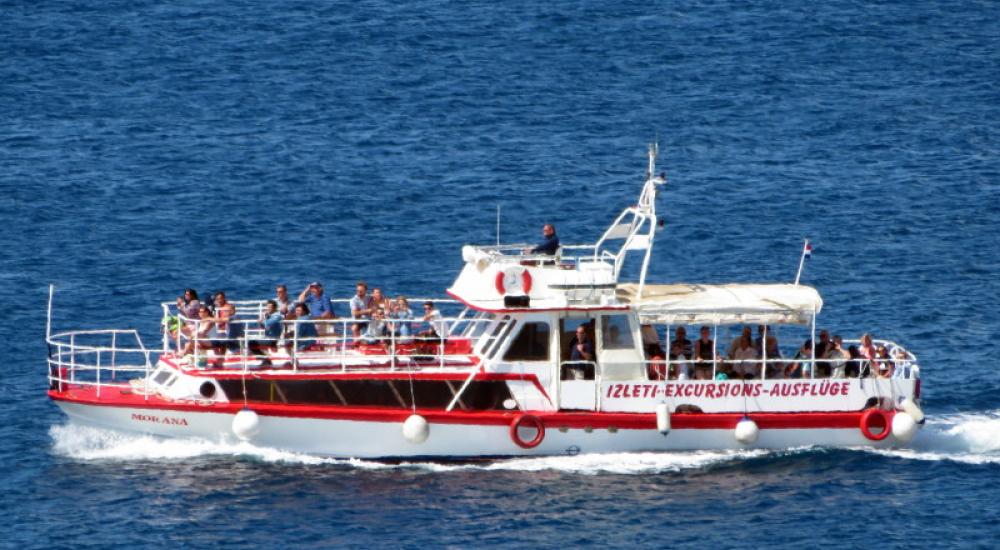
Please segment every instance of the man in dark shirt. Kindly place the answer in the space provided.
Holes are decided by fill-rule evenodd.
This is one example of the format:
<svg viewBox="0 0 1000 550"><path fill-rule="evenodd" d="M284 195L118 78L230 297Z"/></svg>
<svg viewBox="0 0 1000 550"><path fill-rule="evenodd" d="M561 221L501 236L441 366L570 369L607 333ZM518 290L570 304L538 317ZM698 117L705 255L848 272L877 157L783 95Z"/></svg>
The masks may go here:
<svg viewBox="0 0 1000 550"><path fill-rule="evenodd" d="M575 336L570 343L570 361L565 366L563 377L564 380L582 379L587 380L594 380L594 369L593 365L586 362L591 362L595 361L595 354L593 342L589 338L587 331L587 325L580 325L576 330Z"/></svg>
<svg viewBox="0 0 1000 550"><path fill-rule="evenodd" d="M534 254L538 254L555 255L559 247L559 239L556 234L554 226L551 224L545 224L542 231L543 239L536 247L530 249L529 253Z"/></svg>

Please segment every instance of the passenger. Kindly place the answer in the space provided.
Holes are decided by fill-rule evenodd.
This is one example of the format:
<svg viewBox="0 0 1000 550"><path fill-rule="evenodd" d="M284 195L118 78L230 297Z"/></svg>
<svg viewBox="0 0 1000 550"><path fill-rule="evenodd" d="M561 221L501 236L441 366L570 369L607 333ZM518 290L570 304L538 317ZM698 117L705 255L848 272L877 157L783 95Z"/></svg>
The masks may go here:
<svg viewBox="0 0 1000 550"><path fill-rule="evenodd" d="M387 296L383 295L381 288L375 288L372 290L371 301L371 308L373 314L375 309L383 309L384 313L390 312L391 304Z"/></svg>
<svg viewBox="0 0 1000 550"><path fill-rule="evenodd" d="M733 339L730 345L729 350L727 355L731 357L735 354L736 350L741 347L742 338L746 338L748 342L752 342L752 334L750 326L744 326L742 329L741 336Z"/></svg>
<svg viewBox="0 0 1000 550"><path fill-rule="evenodd" d="M304 303L297 303L293 311L295 318L299 320L293 324L292 334L293 338L287 339L286 345L290 351L294 343L296 351L300 352L305 350L316 344L318 335L315 323L312 321L309 307Z"/></svg>
<svg viewBox="0 0 1000 550"><path fill-rule="evenodd" d="M904 348L896 346L891 353L893 360L893 365L892 378L899 378L908 379L912 377L913 364Z"/></svg>
<svg viewBox="0 0 1000 550"><path fill-rule="evenodd" d="M198 298L198 293L193 289L189 288L184 291L183 296L177 298L176 304L178 311L186 321L194 322L198 320L201 303Z"/></svg>
<svg viewBox="0 0 1000 550"><path fill-rule="evenodd" d="M297 301L306 305L311 320L326 320L336 318L332 301L324 292L322 284L318 282L311 282L300 294ZM328 329L329 325L324 323L310 325L317 330L317 336L333 332Z"/></svg>
<svg viewBox="0 0 1000 550"><path fill-rule="evenodd" d="M368 344L377 344L382 342L384 338L388 333L383 309L374 307L371 319L367 324L363 337L364 342Z"/></svg>
<svg viewBox="0 0 1000 550"><path fill-rule="evenodd" d="M825 358L833 348L833 343L830 338L829 332L826 330L820 330L819 335L818 333L819 340L816 344L815 354L819 358Z"/></svg>
<svg viewBox="0 0 1000 550"><path fill-rule="evenodd" d="M418 335L424 338L435 339L442 339L447 337L448 333L447 323L442 319L442 315L434 306L433 301L427 301L423 303L424 313L422 319L425 324L425 329L421 331Z"/></svg>
<svg viewBox="0 0 1000 550"><path fill-rule="evenodd" d="M560 246L560 242L555 230L554 225L550 224L544 224L542 230L543 240L536 246L526 251L528 254L555 255Z"/></svg>
<svg viewBox="0 0 1000 550"><path fill-rule="evenodd" d="M786 365L784 364L783 359L778 343L777 337L772 335L766 336L766 347L764 356L766 359L766 364L765 373L767 378L784 378Z"/></svg>
<svg viewBox="0 0 1000 550"><path fill-rule="evenodd" d="M686 330L684 326L678 326L675 330L675 336L670 345L671 351L671 359L675 359L675 349L679 346L684 356L689 359L692 357L692 344L690 340L686 338Z"/></svg>
<svg viewBox="0 0 1000 550"><path fill-rule="evenodd" d="M570 341L569 363L565 365L562 378L564 380L578 380L593 379L594 372L594 368L592 364L595 360L595 354L594 345L589 336L586 324L582 324L577 327L574 338Z"/></svg>
<svg viewBox="0 0 1000 550"><path fill-rule="evenodd" d="M264 313L261 316L258 322L259 326L263 329L263 338L251 340L249 344L251 352L257 356L265 356L261 363L262 368L271 366L271 361L266 355L267 351L276 351L279 340L282 334L284 317L279 310L279 306L276 300L267 300Z"/></svg>
<svg viewBox="0 0 1000 550"><path fill-rule="evenodd" d="M890 356L887 348L883 345L878 345L876 348L876 361L878 377L883 378L888 378L892 377L894 364Z"/></svg>
<svg viewBox="0 0 1000 550"><path fill-rule="evenodd" d="M645 357L648 358L658 357L662 359L665 355L664 351L661 346L658 332L654 326L650 324L643 324L641 327L641 333Z"/></svg>
<svg viewBox="0 0 1000 550"><path fill-rule="evenodd" d="M412 328L409 321L413 319L413 314L408 304L407 299L403 296L398 296L392 306L390 317L392 320L389 324L389 328L397 339L403 343L411 343Z"/></svg>
<svg viewBox="0 0 1000 550"><path fill-rule="evenodd" d="M851 345L846 349L850 358L847 364L846 371L846 376L849 378L856 378L861 376L864 361L857 346Z"/></svg>
<svg viewBox="0 0 1000 550"><path fill-rule="evenodd" d="M210 310L207 305L203 304L199 307L198 318L195 322L195 328L192 336L187 342L181 353L182 356L194 354L196 348L204 350L212 349L210 341L215 327L215 321Z"/></svg>
<svg viewBox="0 0 1000 550"><path fill-rule="evenodd" d="M827 360L829 366L831 378L846 378L848 363L851 358L850 353L842 348L843 342L841 336L835 335L831 343L831 348L824 358Z"/></svg>
<svg viewBox="0 0 1000 550"><path fill-rule="evenodd" d="M759 355L763 349L763 344L766 340L767 336L771 334L772 332L770 327L766 325L758 325L757 330L758 328L757 336L753 342L753 346L757 351Z"/></svg>
<svg viewBox="0 0 1000 550"><path fill-rule="evenodd" d="M737 378L752 379L760 376L760 367L756 350L753 347L749 336L744 335L740 337L737 348L729 358L733 363L732 369ZM744 332L750 332L749 327L746 327Z"/></svg>
<svg viewBox="0 0 1000 550"><path fill-rule="evenodd" d="M712 372L716 358L716 350L714 342L710 337L710 329L707 325L700 328L700 337L695 342L693 346L693 353L695 364L695 378L701 380L708 380L712 378Z"/></svg>
<svg viewBox="0 0 1000 550"><path fill-rule="evenodd" d="M350 303L352 318L356 320L365 320L370 318L373 305L373 301L371 297L367 295L367 283L360 281L356 285L356 294L351 298ZM352 326L352 331L355 338L359 338L367 325L367 321L359 321Z"/></svg>
<svg viewBox="0 0 1000 550"><path fill-rule="evenodd" d="M235 306L228 301L224 292L218 292L215 296L215 305L216 333L217 339L212 340L212 345L218 355L224 355L227 350L233 353L239 353L245 328L243 323L235 320L236 310Z"/></svg>
<svg viewBox="0 0 1000 550"><path fill-rule="evenodd" d="M274 299L278 308L278 313L284 316L288 316L289 312L294 310L294 304L290 299L287 292L287 286L283 284L278 284L276 287L276 295Z"/></svg>
<svg viewBox="0 0 1000 550"><path fill-rule="evenodd" d="M671 347L670 358L674 367L677 380L689 380L692 375L692 367L691 356L685 352L685 348L683 342L673 340Z"/></svg>
<svg viewBox="0 0 1000 550"><path fill-rule="evenodd" d="M877 356L877 351L873 343L872 336L868 333L864 333L861 338L861 344L858 350L862 363L860 375L863 377L876 376L877 372L875 363Z"/></svg>
<svg viewBox="0 0 1000 550"><path fill-rule="evenodd" d="M787 364L786 369L786 378L798 379L803 378L812 378L812 368L813 348L811 339L807 339L802 346L797 352L792 361Z"/></svg>

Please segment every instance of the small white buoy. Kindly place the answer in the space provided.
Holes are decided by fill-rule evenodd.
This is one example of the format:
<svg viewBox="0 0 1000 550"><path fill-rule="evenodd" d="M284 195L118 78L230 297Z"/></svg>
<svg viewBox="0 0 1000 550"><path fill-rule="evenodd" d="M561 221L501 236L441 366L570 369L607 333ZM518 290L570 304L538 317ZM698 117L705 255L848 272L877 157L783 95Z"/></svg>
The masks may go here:
<svg viewBox="0 0 1000 550"><path fill-rule="evenodd" d="M759 429L756 423L752 420L745 417L744 419L740 420L735 428L734 433L735 439L740 443L747 445L755 443L759 435Z"/></svg>
<svg viewBox="0 0 1000 550"><path fill-rule="evenodd" d="M404 438L408 441L415 444L420 444L427 440L429 436L429 424L425 418L420 415L414 414L407 418L403 425L402 430Z"/></svg>
<svg viewBox="0 0 1000 550"><path fill-rule="evenodd" d="M917 404L911 398L906 398L900 405L900 409L910 415L916 424L922 424L925 418L924 414Z"/></svg>
<svg viewBox="0 0 1000 550"><path fill-rule="evenodd" d="M916 434L918 427L917 423L913 416L907 412L901 411L895 414L892 420L891 431L897 442L904 445L910 442Z"/></svg>
<svg viewBox="0 0 1000 550"><path fill-rule="evenodd" d="M258 433L260 428L259 421L259 416L254 412L248 409L243 409L236 414L232 422L232 430L237 437L244 441L248 440Z"/></svg>
<svg viewBox="0 0 1000 550"><path fill-rule="evenodd" d="M671 429L671 423L669 407L666 403L659 403L656 407L657 430L666 437Z"/></svg>

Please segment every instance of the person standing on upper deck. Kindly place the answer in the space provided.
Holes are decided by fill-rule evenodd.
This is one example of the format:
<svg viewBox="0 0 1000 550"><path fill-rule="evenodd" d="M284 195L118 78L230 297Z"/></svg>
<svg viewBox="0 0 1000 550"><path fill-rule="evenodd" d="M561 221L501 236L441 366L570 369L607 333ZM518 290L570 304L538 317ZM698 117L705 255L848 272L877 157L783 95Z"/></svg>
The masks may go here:
<svg viewBox="0 0 1000 550"><path fill-rule="evenodd" d="M333 310L333 305L331 300L324 292L323 286L318 282L311 282L298 296L297 303L302 303L307 305L311 319L331 319L335 317Z"/></svg>
<svg viewBox="0 0 1000 550"><path fill-rule="evenodd" d="M527 252L531 254L536 254L555 255L560 245L559 239L555 230L554 225L550 224L544 224L542 230L543 240L536 246Z"/></svg>
<svg viewBox="0 0 1000 550"><path fill-rule="evenodd" d="M374 305L372 297L367 295L367 283L363 281L359 281L356 285L356 294L350 300L350 308L353 319L369 319ZM360 337L361 333L367 326L367 322L358 322L351 327L355 338Z"/></svg>

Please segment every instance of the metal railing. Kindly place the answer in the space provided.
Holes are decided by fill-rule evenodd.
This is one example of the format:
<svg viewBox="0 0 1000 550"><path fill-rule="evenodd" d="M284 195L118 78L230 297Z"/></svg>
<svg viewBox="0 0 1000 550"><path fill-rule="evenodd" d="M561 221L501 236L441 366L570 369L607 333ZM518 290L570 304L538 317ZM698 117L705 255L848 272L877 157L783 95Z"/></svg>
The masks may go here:
<svg viewBox="0 0 1000 550"><path fill-rule="evenodd" d="M253 367L289 367L296 371L305 364L341 369L375 367L388 369L466 367L476 364L474 351L475 341L494 320L491 314L470 315L466 307L456 315L425 321L419 318L351 318L282 320L282 334L276 339L265 338L259 315L265 310L265 301L232 301L237 314L224 320L187 318L170 303L163 303L164 319L176 318L174 330L169 330L164 326L164 352L187 357L194 366L203 367L247 369ZM207 334L204 323L209 324L209 330L218 325L237 325L241 327L226 334ZM456 305L454 300L433 300L437 304ZM371 330L372 326L380 326L385 330Z"/></svg>
<svg viewBox="0 0 1000 550"><path fill-rule="evenodd" d="M93 386L99 398L103 387L129 387L129 382L120 380L121 374L132 375L140 373L147 377L152 369L150 352L144 345L137 330L122 330L108 329L73 331L51 334L46 339L48 346L48 377L50 388L64 391L74 386Z"/></svg>

